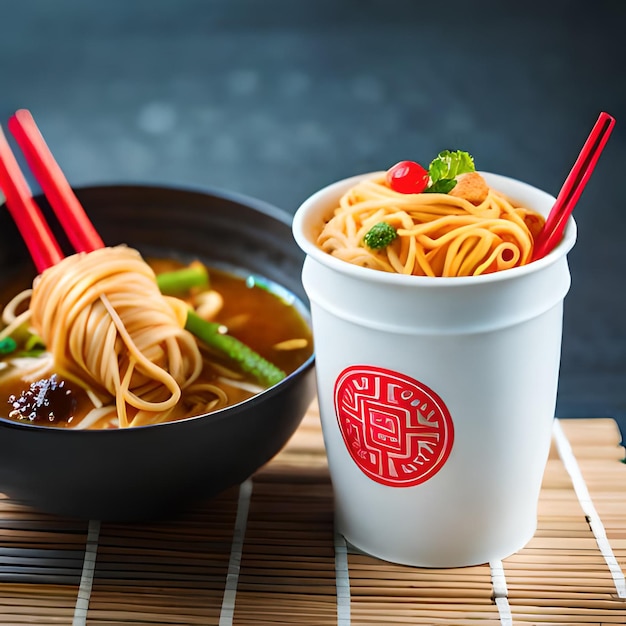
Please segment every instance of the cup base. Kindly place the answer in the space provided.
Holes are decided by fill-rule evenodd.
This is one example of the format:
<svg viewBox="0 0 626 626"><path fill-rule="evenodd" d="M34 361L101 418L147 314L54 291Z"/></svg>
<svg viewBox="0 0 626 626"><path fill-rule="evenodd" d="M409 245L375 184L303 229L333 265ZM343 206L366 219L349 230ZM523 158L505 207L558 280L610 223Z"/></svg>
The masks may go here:
<svg viewBox="0 0 626 626"><path fill-rule="evenodd" d="M470 549L456 558L450 555L448 551L439 558L433 554L429 546L428 553L420 555L418 550L413 546L413 550L400 549L396 546L377 546L373 544L364 545L363 542L354 541L348 533L343 532L341 528L337 528L337 532L343 537L350 551L355 552L394 564L418 568L446 569L476 566L488 564L511 556L526 546L533 537L536 531L536 523L520 540L519 536L508 545L500 545L497 549L480 551Z"/></svg>

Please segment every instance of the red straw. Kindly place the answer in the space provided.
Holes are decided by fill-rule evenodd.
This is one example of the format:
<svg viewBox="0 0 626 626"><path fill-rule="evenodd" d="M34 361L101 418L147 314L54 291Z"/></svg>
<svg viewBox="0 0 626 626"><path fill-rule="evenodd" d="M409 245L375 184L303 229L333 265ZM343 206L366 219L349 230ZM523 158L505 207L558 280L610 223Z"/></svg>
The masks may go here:
<svg viewBox="0 0 626 626"><path fill-rule="evenodd" d="M89 252L104 246L103 242L90 220L54 158L29 111L24 109L17 111L8 121L9 128L23 152L31 170L36 178L76 252Z"/></svg>
<svg viewBox="0 0 626 626"><path fill-rule="evenodd" d="M535 241L533 260L541 258L548 254L561 240L567 221L579 199L595 167L600 155L606 144L616 120L606 112L602 112L599 117L583 147L573 167L563 185L541 231Z"/></svg>
<svg viewBox="0 0 626 626"><path fill-rule="evenodd" d="M63 259L63 255L40 210L32 198L28 184L21 171L16 159L1 128L0 129L0 185L5 197L6 205L14 220L27 246L34 263L39 273Z"/></svg>

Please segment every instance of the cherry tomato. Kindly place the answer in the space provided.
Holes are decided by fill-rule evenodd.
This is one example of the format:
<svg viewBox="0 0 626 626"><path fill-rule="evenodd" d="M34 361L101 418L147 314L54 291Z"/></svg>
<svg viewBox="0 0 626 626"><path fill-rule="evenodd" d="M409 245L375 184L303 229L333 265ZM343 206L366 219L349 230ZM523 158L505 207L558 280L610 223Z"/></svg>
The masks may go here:
<svg viewBox="0 0 626 626"><path fill-rule="evenodd" d="M387 171L386 178L388 185L395 191L400 193L409 194L421 193L427 186L429 182L429 172L416 162L406 160L398 163L392 167Z"/></svg>

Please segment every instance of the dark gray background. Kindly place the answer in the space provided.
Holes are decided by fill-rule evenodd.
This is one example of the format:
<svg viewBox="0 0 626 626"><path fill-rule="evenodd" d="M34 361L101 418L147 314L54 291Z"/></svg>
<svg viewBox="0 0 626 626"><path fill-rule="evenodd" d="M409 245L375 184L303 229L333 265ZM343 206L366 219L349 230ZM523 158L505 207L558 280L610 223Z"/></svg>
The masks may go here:
<svg viewBox="0 0 626 626"><path fill-rule="evenodd" d="M617 0L524 2L446 0L440 3L399 0L108 0L104 3L75 0L0 0L0 114L3 122L17 107L29 108L70 181L75 185L108 182L141 182L225 188L264 199L291 213L313 190L343 176L380 169L406 158L426 163L442 148L470 150L479 168L516 177L556 194L601 109L617 117L617 126L576 211L580 232L578 244L570 256L573 284L566 306L559 416L612 416L623 419L626 414L625 178L626 100L626 3Z"/></svg>

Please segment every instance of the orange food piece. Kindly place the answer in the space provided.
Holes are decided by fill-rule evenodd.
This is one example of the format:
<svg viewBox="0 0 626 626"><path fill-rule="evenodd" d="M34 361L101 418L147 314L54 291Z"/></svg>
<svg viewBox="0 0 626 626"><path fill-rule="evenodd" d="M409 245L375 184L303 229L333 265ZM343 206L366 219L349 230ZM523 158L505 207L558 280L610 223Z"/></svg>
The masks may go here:
<svg viewBox="0 0 626 626"><path fill-rule="evenodd" d="M478 205L486 199L489 191L489 188L484 178L478 172L469 172L458 177L456 186L449 192L449 195L462 198L470 202L475 205Z"/></svg>

